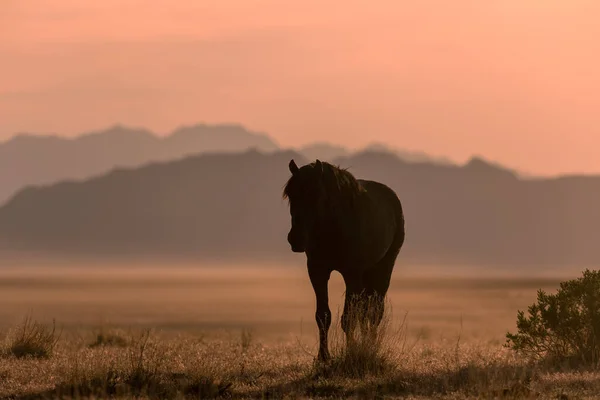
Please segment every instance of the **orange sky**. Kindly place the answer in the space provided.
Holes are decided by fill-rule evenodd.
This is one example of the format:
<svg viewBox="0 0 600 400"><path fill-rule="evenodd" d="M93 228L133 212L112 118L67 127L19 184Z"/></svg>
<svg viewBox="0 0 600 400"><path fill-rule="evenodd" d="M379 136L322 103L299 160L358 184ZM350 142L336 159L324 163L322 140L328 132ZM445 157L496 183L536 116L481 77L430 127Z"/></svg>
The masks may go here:
<svg viewBox="0 0 600 400"><path fill-rule="evenodd" d="M393 146L447 156L461 163L475 153L532 174L600 173L600 94L600 3L596 0L412 0L347 1L216 0L105 0L95 3L78 0L0 0L0 139L21 131L72 135L118 123L147 127L162 135L182 124L234 122L271 134L282 146L296 146L316 140L326 140L354 148L376 140Z"/></svg>

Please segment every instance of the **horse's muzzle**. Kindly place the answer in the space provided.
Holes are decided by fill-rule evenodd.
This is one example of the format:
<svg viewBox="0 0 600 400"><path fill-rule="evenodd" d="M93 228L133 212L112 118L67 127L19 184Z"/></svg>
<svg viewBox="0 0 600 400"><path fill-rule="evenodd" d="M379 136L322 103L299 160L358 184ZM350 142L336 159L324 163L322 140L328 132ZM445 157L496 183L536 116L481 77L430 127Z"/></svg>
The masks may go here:
<svg viewBox="0 0 600 400"><path fill-rule="evenodd" d="M291 247L291 250L296 253L301 253L305 251L305 249L303 245L298 244L298 241L294 240L290 232L287 237L288 241Z"/></svg>
<svg viewBox="0 0 600 400"><path fill-rule="evenodd" d="M291 248L293 252L298 253L303 253L305 251L303 247L299 246L297 246L291 245Z"/></svg>

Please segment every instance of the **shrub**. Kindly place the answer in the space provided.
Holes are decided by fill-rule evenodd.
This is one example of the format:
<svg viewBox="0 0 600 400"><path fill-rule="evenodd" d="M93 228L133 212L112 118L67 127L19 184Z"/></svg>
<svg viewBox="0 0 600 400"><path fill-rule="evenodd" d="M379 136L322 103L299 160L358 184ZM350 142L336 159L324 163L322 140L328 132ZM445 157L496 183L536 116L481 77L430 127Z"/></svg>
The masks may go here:
<svg viewBox="0 0 600 400"><path fill-rule="evenodd" d="M519 310L517 314L517 324L518 332L514 334L508 332L506 346L522 354L538 359L544 358L553 362L577 361L587 365L596 365L600 359L600 271L591 271L586 269L581 278L562 282L556 294L548 294L540 289L537 294L537 302L528 307L529 316L526 317L524 312Z"/></svg>
<svg viewBox="0 0 600 400"><path fill-rule="evenodd" d="M51 328L40 324L36 321L32 321L31 316L27 315L24 319L22 324L17 328L9 345L9 352L18 358L28 357L39 358L49 358L52 354L55 347L59 339L59 335L56 334L55 325L54 320Z"/></svg>

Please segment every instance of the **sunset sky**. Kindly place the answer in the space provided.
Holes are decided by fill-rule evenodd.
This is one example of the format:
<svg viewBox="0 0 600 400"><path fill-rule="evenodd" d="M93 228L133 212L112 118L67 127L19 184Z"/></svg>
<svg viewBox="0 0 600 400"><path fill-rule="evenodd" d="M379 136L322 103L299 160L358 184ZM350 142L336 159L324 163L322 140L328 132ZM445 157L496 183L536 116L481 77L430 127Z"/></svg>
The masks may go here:
<svg viewBox="0 0 600 400"><path fill-rule="evenodd" d="M596 0L380 0L376 1L194 0L0 0L0 140L19 132L52 133L69 136L118 124L145 127L163 135L182 125L198 123L239 123L251 129L268 133L284 147L324 140L354 148L376 141L409 150L420 150L462 162L476 154L531 174L600 173L600 2Z"/></svg>

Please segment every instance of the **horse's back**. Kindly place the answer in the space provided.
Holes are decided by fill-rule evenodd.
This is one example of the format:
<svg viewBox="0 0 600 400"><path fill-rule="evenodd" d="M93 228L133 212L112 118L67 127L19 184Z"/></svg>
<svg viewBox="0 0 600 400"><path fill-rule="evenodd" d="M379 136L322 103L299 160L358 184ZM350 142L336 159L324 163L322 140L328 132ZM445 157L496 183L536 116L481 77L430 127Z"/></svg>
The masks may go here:
<svg viewBox="0 0 600 400"><path fill-rule="evenodd" d="M366 191L368 197L374 202L383 207L388 207L394 210L394 213L399 216L403 216L403 211L401 201L395 191L388 186L380 182L371 180L359 179L358 181Z"/></svg>

